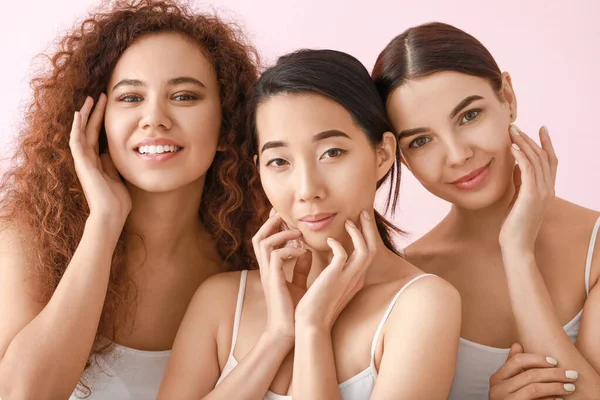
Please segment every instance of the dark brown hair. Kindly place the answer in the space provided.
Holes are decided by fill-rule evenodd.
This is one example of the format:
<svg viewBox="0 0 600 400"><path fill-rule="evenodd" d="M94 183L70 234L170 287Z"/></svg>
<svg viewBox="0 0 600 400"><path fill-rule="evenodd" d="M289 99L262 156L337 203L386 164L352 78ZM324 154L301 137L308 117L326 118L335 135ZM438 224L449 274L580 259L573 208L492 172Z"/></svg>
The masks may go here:
<svg viewBox="0 0 600 400"><path fill-rule="evenodd" d="M293 94L312 93L327 97L344 107L364 133L373 147L381 143L384 133L394 131L386 115L385 105L379 97L368 72L361 62L349 54L332 50L310 50L306 49L290 53L279 58L276 64L264 72L259 79L251 100L249 116L250 130L254 138L251 142L250 154L258 154L258 139L256 129L256 111L259 105L267 99L280 94ZM391 183L385 206L386 212L390 208L392 216L395 211L399 195L400 179L400 150L396 142L396 158L393 166L377 184L378 189L389 177ZM378 230L386 247L399 255L399 252L392 240L392 233L403 233L399 229L375 211L375 217Z"/></svg>
<svg viewBox="0 0 600 400"><path fill-rule="evenodd" d="M383 101L387 102L390 93L408 80L420 78L442 71L453 71L488 79L496 93L500 92L502 85L502 78L501 71L490 53L476 38L457 28L450 25L438 22L434 22L410 28L393 39L379 55L372 72L372 78Z"/></svg>
<svg viewBox="0 0 600 400"><path fill-rule="evenodd" d="M121 55L130 45L144 35L163 31L179 33L196 43L216 70L223 112L220 145L223 151L218 152L208 171L198 217L215 239L218 252L230 269L241 269L256 266L249 239L256 230L252 224L257 214L264 213L266 208L252 160L247 154L246 115L245 105L257 78L257 54L236 27L210 15L195 13L176 0L114 0L106 3L58 41L58 51L49 56L46 70L32 80L33 100L26 112L24 125L17 140L18 147L12 168L5 176L0 187L3 221L12 223L32 235L23 235L24 247L30 249L34 271L45 289L44 300L50 299L79 243L90 210L75 171L69 147L69 137L74 111L80 109L87 95L96 99L106 88L110 75ZM125 248L122 234L114 253L108 289L92 355L107 351L111 346L101 346L101 332L113 341L118 330L123 328L124 315L131 304L135 305L135 288L125 269ZM80 388L89 389L80 381ZM106 139L102 131L101 141Z"/></svg>

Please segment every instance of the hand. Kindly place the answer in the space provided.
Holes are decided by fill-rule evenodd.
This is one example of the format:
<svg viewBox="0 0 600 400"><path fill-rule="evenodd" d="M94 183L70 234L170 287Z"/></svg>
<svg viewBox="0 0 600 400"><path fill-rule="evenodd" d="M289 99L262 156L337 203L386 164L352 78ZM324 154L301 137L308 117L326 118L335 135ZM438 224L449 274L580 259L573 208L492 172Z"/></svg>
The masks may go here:
<svg viewBox="0 0 600 400"><path fill-rule="evenodd" d="M499 240L503 250L515 248L519 250L533 251L536 238L548 205L555 195L555 184L558 161L550 138L547 131L544 127L540 129L539 134L542 147L538 146L530 137L511 126L510 130L513 143L511 151L518 164L515 168L515 194L507 216L501 230Z"/></svg>
<svg viewBox="0 0 600 400"><path fill-rule="evenodd" d="M101 94L94 110L88 122L88 118L94 101L88 96L80 112L75 112L69 143L74 161L76 173L82 186L90 211L90 215L97 215L105 219L110 219L121 224L121 229L131 209L131 198L115 167L109 154L99 155L98 138L102 123L107 100L105 94Z"/></svg>
<svg viewBox="0 0 600 400"><path fill-rule="evenodd" d="M294 247L283 247L288 241L300 238L301 232L297 230L288 230L278 231L283 222L282 218L272 211L271 215L255 235L252 240L254 250L259 266L261 282L267 307L267 324L266 331L290 340L292 345L295 333L294 311L298 302L307 289L307 280L312 261L312 252ZM283 268L285 262L296 262L291 283L286 281Z"/></svg>
<svg viewBox="0 0 600 400"><path fill-rule="evenodd" d="M556 367L557 361L553 358L524 352L521 344L513 344L506 362L490 379L490 385L489 400L522 400L543 399L554 400L561 396L572 394L575 389L574 383L577 378L577 373ZM572 377L567 379L567 374Z"/></svg>
<svg viewBox="0 0 600 400"><path fill-rule="evenodd" d="M319 328L330 331L337 318L341 312L359 290L363 287L366 271L372 260L376 251L376 247L378 231L374 222L367 212L363 211L359 216L362 232L351 220L346 221L345 227L353 242L354 252L349 258L341 244L332 238L328 238L327 242L333 253L333 257L330 263L317 278L300 301L296 309L296 323Z"/></svg>

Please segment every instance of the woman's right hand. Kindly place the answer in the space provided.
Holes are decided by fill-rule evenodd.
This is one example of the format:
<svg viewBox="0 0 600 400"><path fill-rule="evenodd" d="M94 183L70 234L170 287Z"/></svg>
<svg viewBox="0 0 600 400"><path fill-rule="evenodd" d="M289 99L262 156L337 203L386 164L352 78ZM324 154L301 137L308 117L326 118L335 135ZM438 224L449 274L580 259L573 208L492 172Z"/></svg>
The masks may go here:
<svg viewBox="0 0 600 400"><path fill-rule="evenodd" d="M512 346L507 360L503 366L490 377L490 385L489 400L526 400L541 399L556 400L573 393L575 389L574 383L577 379L577 372L556 367L558 362L554 358L529 353L525 353L521 345L517 343Z"/></svg>
<svg viewBox="0 0 600 400"><path fill-rule="evenodd" d="M92 97L87 97L84 104L79 112L75 112L69 143L74 161L76 173L79 179L90 209L90 216L97 216L105 221L114 221L122 227L131 209L131 198L115 167L109 154L99 155L98 139L102 124L107 100L106 95L102 93L95 108L90 117L93 101Z"/></svg>
<svg viewBox="0 0 600 400"><path fill-rule="evenodd" d="M290 341L293 346L295 331L294 315L296 305L307 289L307 280L312 261L312 256L310 251L293 247L284 247L287 242L301 237L301 232L297 230L278 230L283 222L281 217L272 211L271 215L255 235L252 240L254 251L259 264L260 276L267 308L267 321L266 332ZM295 264L292 282L287 282L284 274L283 267L286 262L293 262L295 259Z"/></svg>

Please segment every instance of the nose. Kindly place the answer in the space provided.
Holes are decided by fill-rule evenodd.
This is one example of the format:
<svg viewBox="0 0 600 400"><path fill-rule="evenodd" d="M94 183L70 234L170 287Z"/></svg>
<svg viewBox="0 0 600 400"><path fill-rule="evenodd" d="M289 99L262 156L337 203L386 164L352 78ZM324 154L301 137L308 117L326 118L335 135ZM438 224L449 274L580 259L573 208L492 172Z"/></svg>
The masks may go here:
<svg viewBox="0 0 600 400"><path fill-rule="evenodd" d="M167 103L159 99L147 99L144 105L143 111L143 115L139 122L139 129L158 129L160 128L168 130L172 128L172 122L169 116Z"/></svg>
<svg viewBox="0 0 600 400"><path fill-rule="evenodd" d="M325 189L322 176L315 167L308 165L296 166L296 179L297 187L296 191L298 200L301 202L308 202L318 200L322 200L325 196Z"/></svg>
<svg viewBox="0 0 600 400"><path fill-rule="evenodd" d="M459 166L463 165L473 156L473 152L471 146L453 135L449 135L449 137L446 141L447 155L447 161L450 166Z"/></svg>

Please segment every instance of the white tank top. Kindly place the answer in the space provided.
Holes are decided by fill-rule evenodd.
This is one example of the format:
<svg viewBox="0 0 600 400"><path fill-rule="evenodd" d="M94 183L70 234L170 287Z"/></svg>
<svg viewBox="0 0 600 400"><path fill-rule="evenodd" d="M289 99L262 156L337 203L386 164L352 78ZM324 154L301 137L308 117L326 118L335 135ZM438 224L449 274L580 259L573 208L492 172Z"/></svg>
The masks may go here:
<svg viewBox="0 0 600 400"><path fill-rule="evenodd" d="M411 280L400 289L391 302L381 320L376 330L371 346L371 359L370 364L366 369L354 376L338 385L342 399L345 400L368 400L375 386L375 382L377 377L377 371L375 367L374 356L379 337L384 325L392 310L397 300L404 290L412 284L422 278L428 276L436 276L431 274L421 274ZM247 270L241 272L240 284L235 315L230 354L216 385L219 385L232 370L237 366L238 362L234 356L234 352L243 305L246 284ZM265 395L264 400L291 400L293 396L281 395L268 391Z"/></svg>
<svg viewBox="0 0 600 400"><path fill-rule="evenodd" d="M489 388L489 378L506 362L510 349L491 347L460 338L456 369L449 400L488 400ZM591 237L587 256L584 281L586 294L589 294L590 275L592 259L597 236L600 228L600 217L596 222ZM576 316L563 327L564 331L573 342L577 340L583 309Z"/></svg>
<svg viewBox="0 0 600 400"><path fill-rule="evenodd" d="M167 366L171 351L142 351L119 345L115 345L114 349L110 354L96 357L98 363L94 363L83 373L92 392L88 400L140 400L153 399L157 397L159 388ZM75 400L83 397L83 393L75 390L69 400Z"/></svg>

